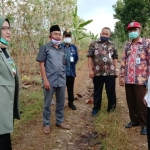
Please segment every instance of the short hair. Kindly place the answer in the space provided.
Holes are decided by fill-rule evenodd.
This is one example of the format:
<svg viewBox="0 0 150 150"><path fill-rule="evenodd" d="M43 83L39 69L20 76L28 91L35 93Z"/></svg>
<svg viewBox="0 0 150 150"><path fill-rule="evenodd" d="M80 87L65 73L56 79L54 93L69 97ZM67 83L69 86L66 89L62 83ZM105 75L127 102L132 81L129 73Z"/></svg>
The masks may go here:
<svg viewBox="0 0 150 150"><path fill-rule="evenodd" d="M111 29L108 27L103 27L102 30L104 29L108 29L110 32L111 34Z"/></svg>

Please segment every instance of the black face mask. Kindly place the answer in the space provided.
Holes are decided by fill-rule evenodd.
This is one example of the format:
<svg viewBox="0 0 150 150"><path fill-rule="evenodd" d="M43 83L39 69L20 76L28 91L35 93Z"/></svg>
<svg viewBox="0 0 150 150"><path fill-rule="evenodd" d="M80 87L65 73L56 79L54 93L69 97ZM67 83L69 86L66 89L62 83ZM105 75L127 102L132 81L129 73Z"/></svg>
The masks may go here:
<svg viewBox="0 0 150 150"><path fill-rule="evenodd" d="M102 42L106 42L111 38L107 37L103 37L101 36L100 38Z"/></svg>

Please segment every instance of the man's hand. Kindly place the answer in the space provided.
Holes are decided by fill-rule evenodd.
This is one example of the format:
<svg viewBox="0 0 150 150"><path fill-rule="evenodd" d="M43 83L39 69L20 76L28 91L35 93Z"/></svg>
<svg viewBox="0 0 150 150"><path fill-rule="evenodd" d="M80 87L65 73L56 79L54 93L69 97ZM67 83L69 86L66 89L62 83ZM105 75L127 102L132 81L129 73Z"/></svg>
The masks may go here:
<svg viewBox="0 0 150 150"><path fill-rule="evenodd" d="M118 72L116 72L116 78L118 78L119 74L118 76Z"/></svg>
<svg viewBox="0 0 150 150"><path fill-rule="evenodd" d="M124 78L120 78L119 80L119 84L120 86L124 86Z"/></svg>
<svg viewBox="0 0 150 150"><path fill-rule="evenodd" d="M92 70L90 71L89 72L89 76L90 78L94 78L95 74L94 76L94 71Z"/></svg>
<svg viewBox="0 0 150 150"><path fill-rule="evenodd" d="M46 80L48 79L44 80L44 87L46 90L50 90L50 85L48 80Z"/></svg>

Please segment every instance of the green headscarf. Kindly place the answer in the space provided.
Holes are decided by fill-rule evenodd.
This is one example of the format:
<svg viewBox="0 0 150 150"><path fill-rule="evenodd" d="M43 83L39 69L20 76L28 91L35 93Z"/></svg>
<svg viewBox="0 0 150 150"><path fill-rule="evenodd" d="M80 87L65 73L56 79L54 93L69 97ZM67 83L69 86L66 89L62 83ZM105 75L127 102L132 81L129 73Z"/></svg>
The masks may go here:
<svg viewBox="0 0 150 150"><path fill-rule="evenodd" d="M8 19L3 17L0 17L0 42L5 45L8 45L10 43L8 42L3 38L1 36L1 32L2 26L5 20L6 21L7 21L10 26L10 23Z"/></svg>

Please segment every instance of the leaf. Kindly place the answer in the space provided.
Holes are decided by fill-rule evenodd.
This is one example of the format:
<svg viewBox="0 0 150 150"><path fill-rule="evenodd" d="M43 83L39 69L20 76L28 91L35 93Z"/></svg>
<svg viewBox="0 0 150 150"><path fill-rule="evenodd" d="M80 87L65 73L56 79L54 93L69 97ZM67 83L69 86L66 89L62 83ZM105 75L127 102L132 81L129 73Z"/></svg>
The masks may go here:
<svg viewBox="0 0 150 150"><path fill-rule="evenodd" d="M81 27L83 27L87 25L93 21L92 19L90 20L89 20L79 25L79 29Z"/></svg>

